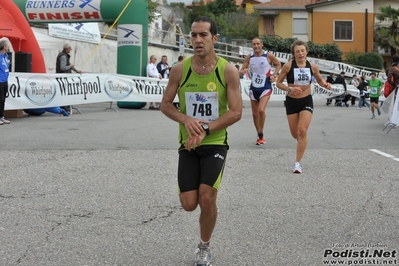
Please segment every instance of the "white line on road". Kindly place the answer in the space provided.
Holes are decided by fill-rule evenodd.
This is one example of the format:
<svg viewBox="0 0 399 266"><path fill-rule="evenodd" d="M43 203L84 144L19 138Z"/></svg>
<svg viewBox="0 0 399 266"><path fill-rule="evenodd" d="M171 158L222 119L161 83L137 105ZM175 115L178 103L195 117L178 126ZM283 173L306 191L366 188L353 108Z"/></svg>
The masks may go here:
<svg viewBox="0 0 399 266"><path fill-rule="evenodd" d="M386 157L389 158L390 158L396 161L399 161L399 158L395 158L395 156L391 155L375 149L368 149L371 151Z"/></svg>

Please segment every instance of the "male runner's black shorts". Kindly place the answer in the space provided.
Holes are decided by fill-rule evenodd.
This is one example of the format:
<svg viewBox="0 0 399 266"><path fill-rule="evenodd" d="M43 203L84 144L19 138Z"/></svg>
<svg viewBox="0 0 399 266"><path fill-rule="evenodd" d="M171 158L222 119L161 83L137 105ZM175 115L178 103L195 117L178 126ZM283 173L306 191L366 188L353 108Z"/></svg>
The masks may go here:
<svg viewBox="0 0 399 266"><path fill-rule="evenodd" d="M370 97L370 103L374 103L378 104L379 102L379 97Z"/></svg>
<svg viewBox="0 0 399 266"><path fill-rule="evenodd" d="M285 101L286 113L288 115L299 113L302 111L308 111L312 113L313 115L313 99L311 95L301 98L294 98L287 96Z"/></svg>
<svg viewBox="0 0 399 266"><path fill-rule="evenodd" d="M226 158L228 146L224 145L206 145L198 147L194 150L189 151L182 148L179 151L178 178L179 193L195 190L199 189L200 184L206 184L218 190L220 186Z"/></svg>

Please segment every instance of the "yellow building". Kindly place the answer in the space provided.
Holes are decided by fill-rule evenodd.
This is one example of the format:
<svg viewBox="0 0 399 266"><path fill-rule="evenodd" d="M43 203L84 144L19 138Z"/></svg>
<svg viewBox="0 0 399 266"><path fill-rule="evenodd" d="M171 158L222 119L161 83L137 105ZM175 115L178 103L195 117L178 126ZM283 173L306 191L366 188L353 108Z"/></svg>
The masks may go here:
<svg viewBox="0 0 399 266"><path fill-rule="evenodd" d="M275 36L281 38L297 38L306 41L311 40L309 34L311 30L311 25L310 21L311 15L306 9L306 5L318 2L317 0L270 0L254 7L254 9L258 11L259 15L259 36Z"/></svg>
<svg viewBox="0 0 399 266"><path fill-rule="evenodd" d="M257 5L258 5L263 2L259 0L236 0L236 4L238 7L238 9L244 9L247 15L248 14L252 14L254 11L254 6Z"/></svg>
<svg viewBox="0 0 399 266"><path fill-rule="evenodd" d="M307 0L270 0L270 1L253 7L259 12L259 36L265 36L266 35L271 36L275 35L284 38L297 38L306 41L312 41L319 44L336 43L344 55L350 51L369 52L377 51L385 58L390 56L389 51L379 49L374 44L374 26L376 22L375 16L379 13L380 7L390 5L394 8L399 9L399 1L395 0L337 0L329 1Z"/></svg>
<svg viewBox="0 0 399 266"><path fill-rule="evenodd" d="M248 14L252 14L254 11L254 6L257 5L258 5L263 2L260 0L235 0L236 5L237 9L244 9L247 15ZM191 4L186 5L186 6L188 9L192 9L194 5L195 6L198 6L199 4L199 0L198 2L194 2ZM216 0L203 0L203 4L206 5L211 2L213 2Z"/></svg>

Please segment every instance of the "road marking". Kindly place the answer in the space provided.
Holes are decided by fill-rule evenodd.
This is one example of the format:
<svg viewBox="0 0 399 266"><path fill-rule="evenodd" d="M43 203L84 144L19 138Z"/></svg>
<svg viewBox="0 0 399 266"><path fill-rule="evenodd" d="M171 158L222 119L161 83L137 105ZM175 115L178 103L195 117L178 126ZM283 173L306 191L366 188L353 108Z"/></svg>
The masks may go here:
<svg viewBox="0 0 399 266"><path fill-rule="evenodd" d="M389 158L390 158L396 161L399 161L399 158L397 158L394 156L383 152L376 149L368 149L371 151L386 157Z"/></svg>

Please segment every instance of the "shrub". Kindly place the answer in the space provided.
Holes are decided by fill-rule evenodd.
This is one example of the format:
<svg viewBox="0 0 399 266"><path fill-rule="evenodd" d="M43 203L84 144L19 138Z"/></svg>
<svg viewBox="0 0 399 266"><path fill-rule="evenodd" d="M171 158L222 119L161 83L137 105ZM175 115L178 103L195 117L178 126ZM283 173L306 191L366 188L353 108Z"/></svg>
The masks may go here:
<svg viewBox="0 0 399 266"><path fill-rule="evenodd" d="M371 53L366 53L362 55L359 59L358 65L361 66L363 66L369 68L377 69L381 70L383 67L384 61L381 55L375 52L369 52Z"/></svg>

